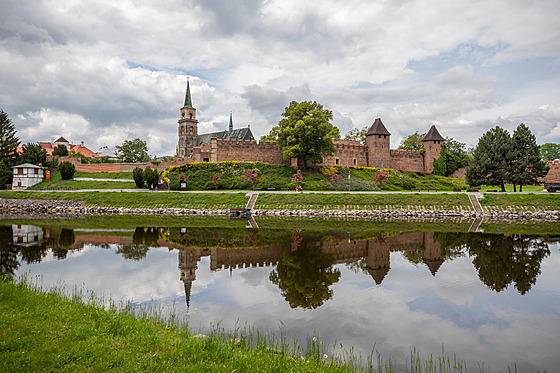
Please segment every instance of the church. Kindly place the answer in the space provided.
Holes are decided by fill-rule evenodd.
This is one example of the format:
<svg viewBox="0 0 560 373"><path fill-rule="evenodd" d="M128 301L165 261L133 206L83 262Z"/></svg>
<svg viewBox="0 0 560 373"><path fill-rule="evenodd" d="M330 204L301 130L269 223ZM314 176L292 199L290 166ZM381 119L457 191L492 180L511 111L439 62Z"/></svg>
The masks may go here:
<svg viewBox="0 0 560 373"><path fill-rule="evenodd" d="M195 147L202 147L210 145L210 139L214 138L222 140L255 140L249 126L246 128L234 129L233 124L232 113L230 112L229 126L227 130L204 134L198 134L198 121L196 118L196 110L192 104L189 81L187 79L187 85L184 104L180 111L180 118L178 122L178 131L179 139L176 152L176 157L191 157Z"/></svg>
<svg viewBox="0 0 560 373"><path fill-rule="evenodd" d="M178 122L178 131L179 139L177 149L177 157L187 158L191 161L200 162L244 161L291 165L295 167L301 167L297 159L285 159L274 141L255 140L249 127L234 130L231 112L229 126L227 130L199 135L195 109L192 104L189 82L188 80L184 104L180 111L180 118ZM410 150L390 149L390 133L380 118L376 118L366 134L365 144L350 140L333 140L336 151L333 155L325 157L319 166L365 167L391 169L429 174L433 172L433 161L439 158L442 144L444 139L433 124L422 141L424 150Z"/></svg>

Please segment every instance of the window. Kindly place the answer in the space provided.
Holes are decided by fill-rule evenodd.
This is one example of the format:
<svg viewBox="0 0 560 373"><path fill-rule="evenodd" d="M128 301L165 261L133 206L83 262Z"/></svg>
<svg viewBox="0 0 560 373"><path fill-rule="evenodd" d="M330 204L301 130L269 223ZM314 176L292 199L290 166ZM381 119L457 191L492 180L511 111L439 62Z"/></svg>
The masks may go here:
<svg viewBox="0 0 560 373"><path fill-rule="evenodd" d="M19 169L18 170L17 174L23 174L23 169L21 168Z"/></svg>
<svg viewBox="0 0 560 373"><path fill-rule="evenodd" d="M337 157L335 160L335 164L338 165L339 165L339 160Z"/></svg>
<svg viewBox="0 0 560 373"><path fill-rule="evenodd" d="M39 171L38 173L39 170L38 169L34 169L34 174L38 175Z"/></svg>
<svg viewBox="0 0 560 373"><path fill-rule="evenodd" d="M190 146L194 145L193 144L193 140L191 137L190 142Z"/></svg>
<svg viewBox="0 0 560 373"><path fill-rule="evenodd" d="M185 134L185 130L184 127L181 127L181 135L184 135Z"/></svg>
<svg viewBox="0 0 560 373"><path fill-rule="evenodd" d="M209 158L203 158L203 162L209 162Z"/></svg>
<svg viewBox="0 0 560 373"><path fill-rule="evenodd" d="M185 118L185 113L183 111L182 116L182 118Z"/></svg>
<svg viewBox="0 0 560 373"><path fill-rule="evenodd" d="M189 113L190 120L191 119L193 118L193 114L191 113Z"/></svg>
<svg viewBox="0 0 560 373"><path fill-rule="evenodd" d="M193 135L193 128L191 125L190 129L189 133L190 131L190 135Z"/></svg>
<svg viewBox="0 0 560 373"><path fill-rule="evenodd" d="M382 143L381 146L382 150L384 147L384 145Z"/></svg>

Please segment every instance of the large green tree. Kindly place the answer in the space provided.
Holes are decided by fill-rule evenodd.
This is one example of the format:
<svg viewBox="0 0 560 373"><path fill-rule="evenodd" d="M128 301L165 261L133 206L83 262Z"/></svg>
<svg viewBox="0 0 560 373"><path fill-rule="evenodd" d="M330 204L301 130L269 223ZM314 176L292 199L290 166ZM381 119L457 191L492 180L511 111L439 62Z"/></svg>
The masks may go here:
<svg viewBox="0 0 560 373"><path fill-rule="evenodd" d="M509 167L508 171L509 173L508 180L514 185L514 191L516 191L516 185L519 185L519 190L521 193L523 185L532 185L537 183L537 179L545 176L548 172L549 168L541 158L539 148L536 142L536 139L527 126L522 123L516 129L512 136L512 149L508 156Z"/></svg>
<svg viewBox="0 0 560 373"><path fill-rule="evenodd" d="M366 141L366 134L369 128L370 127L366 126L360 129L356 128L355 128L351 130L345 135L344 139L347 140L357 141L365 145Z"/></svg>
<svg viewBox="0 0 560 373"><path fill-rule="evenodd" d="M469 165L470 157L466 149L466 145L450 138L446 138L441 147L440 157L436 160L434 160L434 174L439 175L448 176L460 168Z"/></svg>
<svg viewBox="0 0 560 373"><path fill-rule="evenodd" d="M419 150L419 151L423 149L423 144L422 140L426 137L426 133L419 134L417 130L415 133L404 138L403 139L400 144L398 148L398 149L409 150Z"/></svg>
<svg viewBox="0 0 560 373"><path fill-rule="evenodd" d="M46 150L42 148L42 146L38 144L29 143L22 146L21 163L28 163L36 165L43 165L46 163L47 155Z"/></svg>
<svg viewBox="0 0 560 373"><path fill-rule="evenodd" d="M292 101L282 114L283 119L279 122L278 126L273 128L270 133L277 135L277 141L278 147L283 154L285 159L296 158L302 161L305 168L310 163L321 163L324 157L334 154L336 150L332 142L333 139L340 139L340 134L338 128L329 123L332 118L332 112L316 102L304 101L300 103Z"/></svg>
<svg viewBox="0 0 560 373"><path fill-rule="evenodd" d="M560 159L560 144L550 143L546 143L539 146L540 154L542 159L546 161L552 161L556 159Z"/></svg>
<svg viewBox="0 0 560 373"><path fill-rule="evenodd" d="M68 156L69 154L68 149L66 146L62 144L58 144L56 148L53 150L52 155L64 156Z"/></svg>
<svg viewBox="0 0 560 373"><path fill-rule="evenodd" d="M148 148L146 142L138 138L132 140L125 140L122 145L116 147L119 158L123 161L129 163L145 162L150 160L148 153Z"/></svg>
<svg viewBox="0 0 560 373"><path fill-rule="evenodd" d="M11 184L12 182L12 176L13 178L12 170L8 168L5 164L3 160L0 160L0 189L4 189L5 184Z"/></svg>
<svg viewBox="0 0 560 373"><path fill-rule="evenodd" d="M17 136L15 127L12 121L9 117L7 113L0 109L0 160L3 160L6 166L9 167L16 165L18 161L19 156L18 155L17 149L20 143L20 140Z"/></svg>
<svg viewBox="0 0 560 373"><path fill-rule="evenodd" d="M508 156L512 149L512 141L508 132L498 126L483 134L473 152L473 157L466 172L466 180L469 185L474 186L484 185L499 186L505 193L505 183L508 179L508 168L509 170Z"/></svg>

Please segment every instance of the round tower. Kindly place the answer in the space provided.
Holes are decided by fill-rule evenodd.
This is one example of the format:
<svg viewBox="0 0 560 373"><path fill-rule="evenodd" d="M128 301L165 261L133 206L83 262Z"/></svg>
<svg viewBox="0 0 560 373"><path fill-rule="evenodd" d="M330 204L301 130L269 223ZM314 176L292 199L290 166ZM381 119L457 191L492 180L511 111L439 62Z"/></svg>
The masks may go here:
<svg viewBox="0 0 560 373"><path fill-rule="evenodd" d="M445 140L440 134L433 124L427 134L422 141L425 150L424 157L424 173L433 173L433 160L440 158L441 147L444 140Z"/></svg>
<svg viewBox="0 0 560 373"><path fill-rule="evenodd" d="M380 118L376 118L374 122L366 134L366 144L368 151L368 167L386 168L390 167L390 137L391 135L382 122Z"/></svg>

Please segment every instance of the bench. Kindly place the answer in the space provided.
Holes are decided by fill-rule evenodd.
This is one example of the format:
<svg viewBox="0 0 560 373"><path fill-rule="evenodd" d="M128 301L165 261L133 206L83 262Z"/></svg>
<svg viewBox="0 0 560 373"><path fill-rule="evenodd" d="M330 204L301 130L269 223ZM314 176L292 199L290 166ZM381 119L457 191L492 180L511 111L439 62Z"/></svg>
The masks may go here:
<svg viewBox="0 0 560 373"><path fill-rule="evenodd" d="M273 191L277 190L273 187L271 188L266 189L269 191Z"/></svg>
<svg viewBox="0 0 560 373"><path fill-rule="evenodd" d="M255 187L254 190L256 191L261 190L263 189L259 187Z"/></svg>
<svg viewBox="0 0 560 373"><path fill-rule="evenodd" d="M487 190L487 192L497 192L497 190Z"/></svg>
<svg viewBox="0 0 560 373"><path fill-rule="evenodd" d="M461 192L461 190L459 189L454 189L453 192Z"/></svg>
<svg viewBox="0 0 560 373"><path fill-rule="evenodd" d="M281 188L282 191L286 191L290 189L289 188Z"/></svg>
<svg viewBox="0 0 560 373"><path fill-rule="evenodd" d="M429 187L428 192L432 191L437 192L437 189L435 188L430 188Z"/></svg>
<svg viewBox="0 0 560 373"><path fill-rule="evenodd" d="M421 190L418 188L411 188L411 190L410 188L411 192L415 191L419 192Z"/></svg>

